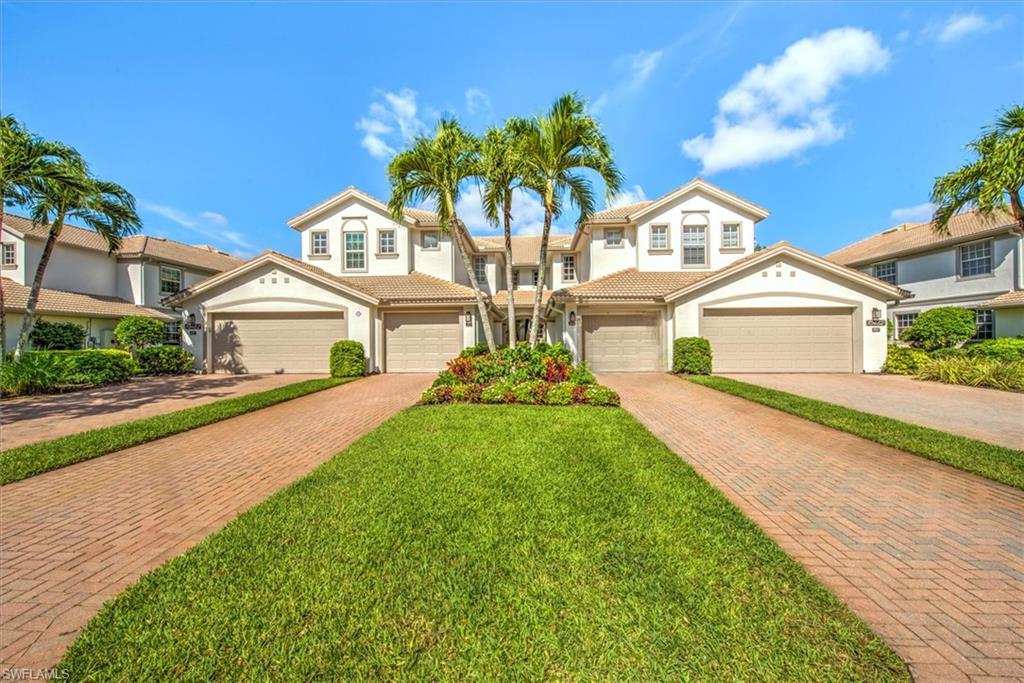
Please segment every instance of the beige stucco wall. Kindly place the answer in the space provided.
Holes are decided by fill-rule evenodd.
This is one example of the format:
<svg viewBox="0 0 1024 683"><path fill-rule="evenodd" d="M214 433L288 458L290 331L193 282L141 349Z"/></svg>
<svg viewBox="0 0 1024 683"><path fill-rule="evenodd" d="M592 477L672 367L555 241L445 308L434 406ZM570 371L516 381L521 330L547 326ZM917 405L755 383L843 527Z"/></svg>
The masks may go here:
<svg viewBox="0 0 1024 683"><path fill-rule="evenodd" d="M823 269L811 266L785 255L745 270L713 286L675 302L672 323L673 334L667 336L667 352L670 359L672 340L679 337L701 336L701 308L787 308L811 307L820 308L854 308L855 372L879 372L886 356L886 331L883 325L877 331L865 325L876 307L884 318L886 314L886 302L870 290Z"/></svg>
<svg viewBox="0 0 1024 683"><path fill-rule="evenodd" d="M91 347L104 348L109 348L118 319L108 318L92 318L44 314L37 317L37 320L45 320L49 322L68 322L82 326L86 329L86 345ZM15 347L24 317L22 313L12 313L8 312L6 316L6 337L4 351L10 351Z"/></svg>
<svg viewBox="0 0 1024 683"><path fill-rule="evenodd" d="M995 319L995 337L1011 337L1024 336L1024 307L1019 307L1015 308L994 309Z"/></svg>

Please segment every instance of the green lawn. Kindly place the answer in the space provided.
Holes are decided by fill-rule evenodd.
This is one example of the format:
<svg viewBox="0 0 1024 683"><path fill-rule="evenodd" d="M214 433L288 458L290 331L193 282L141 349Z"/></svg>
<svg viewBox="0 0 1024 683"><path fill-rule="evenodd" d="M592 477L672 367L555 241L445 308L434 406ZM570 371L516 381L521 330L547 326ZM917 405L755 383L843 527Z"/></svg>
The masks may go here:
<svg viewBox="0 0 1024 683"><path fill-rule="evenodd" d="M0 484L6 484L82 461L206 425L349 382L356 378L324 378L303 381L265 391L227 399L113 426L79 433L52 440L0 451Z"/></svg>
<svg viewBox="0 0 1024 683"><path fill-rule="evenodd" d="M248 512L192 550L149 575L106 606L81 635L59 666L77 680L309 680L392 679L755 680L909 680L898 656L723 497L627 413L613 408L455 405L407 409L304 478Z"/></svg>
<svg viewBox="0 0 1024 683"><path fill-rule="evenodd" d="M937 430L825 402L718 376L687 376L690 381L737 396L846 432L1018 488L1024 489L1024 452Z"/></svg>

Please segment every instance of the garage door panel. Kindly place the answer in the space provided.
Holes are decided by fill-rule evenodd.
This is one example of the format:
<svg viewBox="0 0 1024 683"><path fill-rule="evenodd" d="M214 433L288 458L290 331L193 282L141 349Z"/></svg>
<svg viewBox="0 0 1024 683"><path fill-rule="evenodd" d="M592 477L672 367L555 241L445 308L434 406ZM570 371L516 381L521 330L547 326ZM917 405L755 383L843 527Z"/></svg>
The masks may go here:
<svg viewBox="0 0 1024 683"><path fill-rule="evenodd" d="M385 368L387 372L434 372L444 369L447 362L461 352L463 345L458 312L442 313L390 313L385 315Z"/></svg>
<svg viewBox="0 0 1024 683"><path fill-rule="evenodd" d="M658 371L662 369L660 365L660 346L657 317L653 315L585 315L584 319L584 357L593 370L600 372L633 371Z"/></svg>
<svg viewBox="0 0 1024 683"><path fill-rule="evenodd" d="M809 308L778 311L761 311L754 309L705 310L703 320L703 334L711 343L713 355L713 368L715 372L851 372L853 351L851 310Z"/></svg>
<svg viewBox="0 0 1024 683"><path fill-rule="evenodd" d="M329 373L329 352L334 342L348 338L347 321L342 311L329 313L289 314L261 313L218 314L214 316L214 338L213 343L214 371L239 374L272 373L282 371L286 373Z"/></svg>

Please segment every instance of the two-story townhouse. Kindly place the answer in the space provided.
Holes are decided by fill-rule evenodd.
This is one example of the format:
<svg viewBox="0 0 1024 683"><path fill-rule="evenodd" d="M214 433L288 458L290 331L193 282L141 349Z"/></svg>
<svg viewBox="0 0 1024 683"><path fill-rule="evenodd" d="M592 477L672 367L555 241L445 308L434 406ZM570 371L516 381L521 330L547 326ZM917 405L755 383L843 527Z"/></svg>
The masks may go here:
<svg viewBox="0 0 1024 683"><path fill-rule="evenodd" d="M141 235L124 238L119 250L109 254L107 241L94 231L66 223L51 254L37 305L37 315L43 320L72 322L86 328L88 345L96 347L110 347L117 321L127 315L142 315L157 318L165 323L167 343L179 343L181 338L179 317L161 301L169 295L220 272L240 265L243 260L208 246L193 246L163 238ZM13 348L19 333L28 296L48 234L48 226L33 223L30 219L6 213L0 240L0 273L7 319L6 349Z"/></svg>
<svg viewBox="0 0 1024 683"><path fill-rule="evenodd" d="M896 338L911 325L921 312L940 306L961 306L975 311L977 332L976 339L1024 335L1024 231L1009 212L999 212L986 216L976 211L968 211L952 217L946 235L935 232L930 222L897 225L832 253L827 258L837 263L856 268L907 290L913 294L889 310Z"/></svg>
<svg viewBox="0 0 1024 683"><path fill-rule="evenodd" d="M470 261L489 303L487 319L481 321L458 248L432 213L409 207L400 221L393 220L382 201L351 187L291 219L288 225L299 233L300 260L271 251L184 290L166 300L190 323L183 341L195 353L199 369L216 372L325 372L330 345L338 339L356 339L364 345L370 371L435 372L463 348L482 340L482 325L492 325L498 339L525 338L534 298L533 284L542 267L551 289L543 293L544 339L563 342L598 371L667 371L675 338L702 335L711 341L716 371L796 371L855 372L880 370L886 351L884 321L887 305L904 295L898 287L860 271L838 265L783 242L755 252L755 225L769 214L763 208L698 178L656 199L600 212L571 236L553 236L545 264L540 263L538 237L513 237L513 282L506 282L503 239L491 236L470 238ZM509 296L515 303L516 321L506 320Z"/></svg>

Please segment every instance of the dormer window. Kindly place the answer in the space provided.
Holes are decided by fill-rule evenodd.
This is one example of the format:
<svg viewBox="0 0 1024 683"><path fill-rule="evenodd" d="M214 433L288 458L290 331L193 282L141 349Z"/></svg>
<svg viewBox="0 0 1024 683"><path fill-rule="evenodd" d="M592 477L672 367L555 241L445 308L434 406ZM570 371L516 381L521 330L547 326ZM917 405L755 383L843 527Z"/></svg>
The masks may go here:
<svg viewBox="0 0 1024 683"><path fill-rule="evenodd" d="M737 249L741 247L740 230L740 223L724 223L722 226L722 249Z"/></svg>
<svg viewBox="0 0 1024 683"><path fill-rule="evenodd" d="M871 273L874 277L894 285L897 283L897 266L896 261L889 261L887 262L873 264L871 268Z"/></svg>
<svg viewBox="0 0 1024 683"><path fill-rule="evenodd" d="M438 231L423 231L421 239L421 245L424 250L440 250L440 243L439 239L440 235Z"/></svg>
<svg viewBox="0 0 1024 683"><path fill-rule="evenodd" d="M604 233L605 239L605 246L608 248L617 248L622 247L623 234L621 229L606 229Z"/></svg>
<svg viewBox="0 0 1024 683"><path fill-rule="evenodd" d="M327 231L313 231L311 234L311 255L316 256L327 256L329 253L329 240Z"/></svg>

